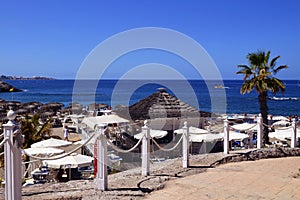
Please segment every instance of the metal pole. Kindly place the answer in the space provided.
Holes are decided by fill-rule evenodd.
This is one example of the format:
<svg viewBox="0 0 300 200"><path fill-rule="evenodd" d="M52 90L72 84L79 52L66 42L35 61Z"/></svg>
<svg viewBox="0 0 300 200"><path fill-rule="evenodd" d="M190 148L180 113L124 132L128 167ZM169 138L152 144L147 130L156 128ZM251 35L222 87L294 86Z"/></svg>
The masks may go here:
<svg viewBox="0 0 300 200"><path fill-rule="evenodd" d="M295 148L297 145L296 144L296 140L297 136L296 138L297 132L296 124L295 120L293 120L292 124L293 132L292 130L291 144L291 148Z"/></svg>
<svg viewBox="0 0 300 200"><path fill-rule="evenodd" d="M226 116L226 119L224 121L224 146L223 144L224 148L224 154L228 154L229 152L229 131L228 120Z"/></svg>
<svg viewBox="0 0 300 200"><path fill-rule="evenodd" d="M7 114L8 119L9 119L8 123L3 125L4 133L4 137L9 139L8 140L4 145L5 167L5 199L8 200L17 200L21 199L22 193L22 179L21 166L22 168L21 161L21 154L20 145L19 147L21 141L15 140L14 142L14 133L15 131L17 135L22 133L17 129L19 128L13 121L16 115L15 115L14 111L10 110ZM20 137L17 138L20 139Z"/></svg>
<svg viewBox="0 0 300 200"><path fill-rule="evenodd" d="M97 173L95 181L96 183L96 189L104 191L108 189L107 169L108 164L107 157L107 144L106 137L104 133L104 126L99 126L99 135L97 141L97 156L98 154L97 163Z"/></svg>
<svg viewBox="0 0 300 200"><path fill-rule="evenodd" d="M262 117L260 113L257 119L257 149L261 149L262 147L262 138L263 128Z"/></svg>
<svg viewBox="0 0 300 200"><path fill-rule="evenodd" d="M148 176L150 173L150 129L149 129L147 120L144 121L144 126L142 127L142 131L144 135L142 141L142 176Z"/></svg>
<svg viewBox="0 0 300 200"><path fill-rule="evenodd" d="M183 168L188 168L189 166L189 129L187 125L187 124L186 120L184 123L183 130Z"/></svg>

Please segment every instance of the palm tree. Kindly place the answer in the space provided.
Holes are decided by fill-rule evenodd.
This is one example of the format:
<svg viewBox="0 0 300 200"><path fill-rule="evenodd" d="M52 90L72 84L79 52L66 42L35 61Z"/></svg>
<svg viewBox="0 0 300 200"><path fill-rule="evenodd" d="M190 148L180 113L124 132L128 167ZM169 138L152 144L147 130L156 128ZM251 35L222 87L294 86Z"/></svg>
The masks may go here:
<svg viewBox="0 0 300 200"><path fill-rule="evenodd" d="M48 119L45 123L41 124L40 123L40 115L38 114L34 114L31 118L27 113L23 119L21 119L21 127L22 133L25 137L24 138L23 148L29 148L32 144L50 136L50 130L51 126L50 119ZM25 156L25 162L31 161L29 160L31 159L27 156ZM26 169L27 169L29 164L25 164ZM26 172L25 177L28 177L28 173L27 174Z"/></svg>
<svg viewBox="0 0 300 200"><path fill-rule="evenodd" d="M45 122L46 123L40 124L40 115L38 114L34 114L31 118L29 115L25 115L25 116L21 121L21 127L22 133L25 137L25 140L23 144L23 148L29 148L31 145L32 144L50 136L50 127L51 129L50 119Z"/></svg>
<svg viewBox="0 0 300 200"><path fill-rule="evenodd" d="M244 65L237 65L241 70L235 73L244 75L244 82L242 86L240 91L242 94L249 93L255 89L259 94L258 98L260 105L260 110L262 117L264 126L263 131L263 144L269 143L268 130L268 126L266 126L268 123L268 108L267 103L268 91L269 91L275 94L281 91L283 94L285 90L285 84L280 80L274 77L281 69L289 68L287 65L282 65L278 67L275 67L277 59L281 57L276 55L269 63L270 55L270 51L267 52L259 51L255 53L249 53L247 56L250 66Z"/></svg>

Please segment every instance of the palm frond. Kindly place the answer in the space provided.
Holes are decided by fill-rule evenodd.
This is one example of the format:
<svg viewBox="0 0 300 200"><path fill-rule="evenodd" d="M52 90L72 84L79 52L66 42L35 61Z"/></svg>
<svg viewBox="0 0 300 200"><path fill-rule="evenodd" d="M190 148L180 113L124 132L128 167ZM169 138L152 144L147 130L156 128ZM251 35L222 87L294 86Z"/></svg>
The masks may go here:
<svg viewBox="0 0 300 200"><path fill-rule="evenodd" d="M289 67L286 65L282 65L273 70L274 74L276 75L281 69L285 69Z"/></svg>
<svg viewBox="0 0 300 200"><path fill-rule="evenodd" d="M278 57L273 58L270 63L270 68L273 69L275 67L277 59L281 58L279 57L281 56L276 56Z"/></svg>

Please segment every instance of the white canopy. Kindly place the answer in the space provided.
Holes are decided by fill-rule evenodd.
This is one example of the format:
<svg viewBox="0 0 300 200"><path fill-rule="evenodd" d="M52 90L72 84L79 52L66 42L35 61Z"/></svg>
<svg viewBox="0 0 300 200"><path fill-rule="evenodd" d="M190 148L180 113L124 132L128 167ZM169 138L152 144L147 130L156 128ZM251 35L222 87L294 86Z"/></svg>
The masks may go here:
<svg viewBox="0 0 300 200"><path fill-rule="evenodd" d="M206 131L208 130L202 129L195 127L190 126L189 129L189 134L206 134L210 132ZM181 134L183 134L183 129L178 129L174 131L174 133Z"/></svg>
<svg viewBox="0 0 300 200"><path fill-rule="evenodd" d="M191 142L212 142L216 141L224 139L222 138L224 137L219 134L215 134L209 133L207 134L193 134L189 135L189 138Z"/></svg>
<svg viewBox="0 0 300 200"><path fill-rule="evenodd" d="M150 136L153 138L158 138L156 139L162 138L167 135L167 131L157 130L150 129ZM136 135L135 133L134 138L139 140L140 139L144 136L144 133L142 132L137 134Z"/></svg>
<svg viewBox="0 0 300 200"><path fill-rule="evenodd" d="M67 146L72 144L73 143L68 141L57 139L51 138L49 139L40 141L40 142L35 143L31 145L32 148L49 147L58 147Z"/></svg>
<svg viewBox="0 0 300 200"><path fill-rule="evenodd" d="M283 120L280 120L280 121L275 122L271 125L274 126L287 126L291 125L291 123L287 121Z"/></svg>
<svg viewBox="0 0 300 200"><path fill-rule="evenodd" d="M242 131L253 130L257 130L257 124L243 123L241 124L236 124L231 126L231 128L235 129L236 130Z"/></svg>
<svg viewBox="0 0 300 200"><path fill-rule="evenodd" d="M44 148L42 147L38 148L28 148L23 150L27 153L25 154L34 155L42 155L49 156L63 153L64 151L65 150L55 148L47 147Z"/></svg>
<svg viewBox="0 0 300 200"><path fill-rule="evenodd" d="M128 120L123 118L118 116L119 115L112 114L110 115L105 115L93 117L87 117L83 119L82 123L86 124L88 126L93 129L94 129L96 125L105 124L122 123L126 123L130 121Z"/></svg>
<svg viewBox="0 0 300 200"><path fill-rule="evenodd" d="M60 168L73 168L89 166L91 165L94 158L92 157L80 154L71 154L71 155L61 158L54 160L47 160L43 161L44 165L48 165L48 167L53 168L59 169Z"/></svg>
<svg viewBox="0 0 300 200"><path fill-rule="evenodd" d="M288 121L288 118L283 116L274 116L273 115L272 120L277 121ZM270 116L268 116L268 120L271 120Z"/></svg>
<svg viewBox="0 0 300 200"><path fill-rule="evenodd" d="M286 138L291 139L292 134L293 132L293 128L291 127L287 129L281 129L283 130L277 129L275 129L275 132L269 132L269 137L274 138L276 138L280 140L286 140ZM300 137L300 133L297 129L297 136L295 137L299 138Z"/></svg>
<svg viewBox="0 0 300 200"><path fill-rule="evenodd" d="M229 141L234 140L242 140L246 138L249 138L248 134L235 132L236 131L230 131L229 134ZM220 136L222 136L224 139L224 132L220 133L219 132Z"/></svg>

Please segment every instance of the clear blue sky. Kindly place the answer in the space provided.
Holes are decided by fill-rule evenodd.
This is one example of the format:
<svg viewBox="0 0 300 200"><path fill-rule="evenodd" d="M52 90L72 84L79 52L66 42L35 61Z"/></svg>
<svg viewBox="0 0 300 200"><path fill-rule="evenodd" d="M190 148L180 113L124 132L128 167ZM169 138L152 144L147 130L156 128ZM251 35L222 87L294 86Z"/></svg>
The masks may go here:
<svg viewBox="0 0 300 200"><path fill-rule="evenodd" d="M280 55L279 64L287 64L290 68L278 74L281 79L300 79L300 1L296 0L199 0L192 1L160 0L139 1L119 0L96 1L60 0L28 0L24 1L4 0L0 2L0 74L24 76L48 76L56 78L75 78L78 69L89 52L101 42L111 36L118 33L129 29L148 26L169 28L183 33L194 39L204 47L216 63L224 79L241 79L242 77L235 74L237 70L237 64L247 64L246 55L250 52L254 52L258 50L271 50L273 57Z"/></svg>

